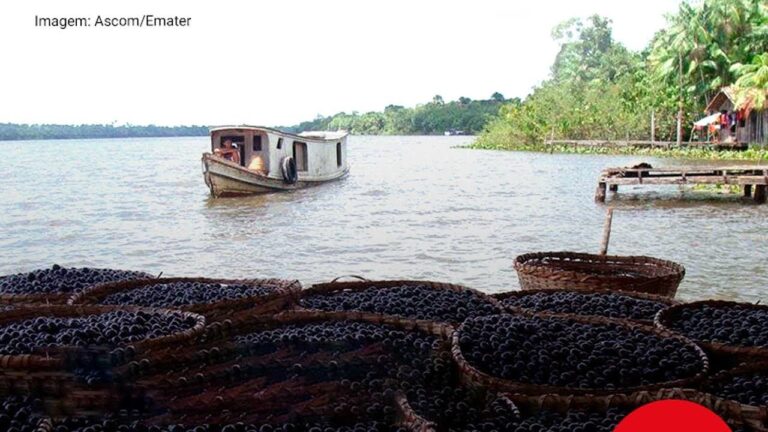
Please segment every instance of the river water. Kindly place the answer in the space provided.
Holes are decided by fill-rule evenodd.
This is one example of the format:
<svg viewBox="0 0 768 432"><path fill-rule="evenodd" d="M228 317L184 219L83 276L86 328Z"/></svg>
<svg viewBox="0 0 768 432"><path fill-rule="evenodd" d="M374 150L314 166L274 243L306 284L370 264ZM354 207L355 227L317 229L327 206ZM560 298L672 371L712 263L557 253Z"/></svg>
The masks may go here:
<svg viewBox="0 0 768 432"><path fill-rule="evenodd" d="M201 176L200 154L208 149L209 138L171 138L37 141L0 143L5 162L0 191L0 275L59 264L69 266L93 266L143 270L172 276L255 277L297 278L307 285L350 273L372 278L437 280L464 284L490 293L519 288L512 261L516 255L532 251L563 250L597 252L606 208L592 201L600 169L639 161L637 157L548 154L471 150L454 147L471 142L472 137L351 137L349 144L350 176L342 181L300 191L243 198L211 199ZM734 196L685 191L677 187L658 188L626 188L607 203L615 207L610 253L648 255L681 262L688 270L678 295L685 299L716 298L757 301L768 287L768 205L757 206ZM655 167L685 162L649 159Z"/></svg>

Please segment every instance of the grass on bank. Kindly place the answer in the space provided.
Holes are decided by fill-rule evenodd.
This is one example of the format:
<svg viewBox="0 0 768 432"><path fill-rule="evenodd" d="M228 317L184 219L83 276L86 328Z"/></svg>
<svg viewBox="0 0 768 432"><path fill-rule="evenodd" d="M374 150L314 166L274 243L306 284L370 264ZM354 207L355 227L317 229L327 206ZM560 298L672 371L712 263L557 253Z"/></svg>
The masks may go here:
<svg viewBox="0 0 768 432"><path fill-rule="evenodd" d="M759 161L768 161L768 147L753 147L743 151L729 150L717 150L709 148L692 147L674 148L645 148L623 147L581 147L561 145L546 145L542 143L531 144L527 143L511 143L504 141L496 141L487 136L482 136L468 147L476 149L486 149L516 151L529 151L547 153L583 154L600 155L619 155L702 160Z"/></svg>

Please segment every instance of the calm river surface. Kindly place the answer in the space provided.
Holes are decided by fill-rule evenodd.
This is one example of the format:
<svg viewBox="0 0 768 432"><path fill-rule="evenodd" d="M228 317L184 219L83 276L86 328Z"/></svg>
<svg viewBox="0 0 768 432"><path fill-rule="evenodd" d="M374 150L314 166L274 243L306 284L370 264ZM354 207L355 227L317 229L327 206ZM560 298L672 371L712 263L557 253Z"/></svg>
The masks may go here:
<svg viewBox="0 0 768 432"><path fill-rule="evenodd" d="M639 161L637 157L620 157L485 151L452 148L472 141L472 137L353 137L349 145L351 175L345 180L302 191L237 199L211 199L201 177L200 154L208 149L209 138L73 140L0 143L4 161L0 199L0 275L59 264L134 269L177 276L256 277L298 278L306 285L351 273L371 278L405 278L439 280L465 284L490 293L519 288L512 262L515 255L531 251L566 250L597 252L606 207L593 203L597 175L602 168ZM616 206L610 253L650 255L682 262L688 272L678 295L686 299L711 297L757 301L768 287L768 205L757 206L729 196L684 192L675 186L664 189L626 189L608 203ZM680 161L650 159L653 166L670 165Z"/></svg>

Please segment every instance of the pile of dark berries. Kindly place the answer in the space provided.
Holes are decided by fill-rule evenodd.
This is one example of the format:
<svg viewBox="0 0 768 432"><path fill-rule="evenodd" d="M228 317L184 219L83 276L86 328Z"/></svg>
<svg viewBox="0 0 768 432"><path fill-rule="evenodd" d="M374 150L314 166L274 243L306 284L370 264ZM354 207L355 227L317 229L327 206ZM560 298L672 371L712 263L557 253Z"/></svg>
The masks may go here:
<svg viewBox="0 0 768 432"><path fill-rule="evenodd" d="M706 391L719 397L724 399L737 401L745 405L762 406L768 405L768 370L756 371L733 375L724 380L717 380L704 386Z"/></svg>
<svg viewBox="0 0 768 432"><path fill-rule="evenodd" d="M713 342L746 347L768 347L768 308L753 309L735 302L728 305L693 305L689 307L681 307L679 315L675 317L669 326L673 330L679 332L690 338L698 341Z"/></svg>
<svg viewBox="0 0 768 432"><path fill-rule="evenodd" d="M0 430L10 432L33 432L37 430L38 424L41 418L39 414L43 405L41 400L27 397L8 396L4 397L0 397Z"/></svg>
<svg viewBox="0 0 768 432"><path fill-rule="evenodd" d="M306 308L328 311L360 311L392 315L415 319L425 319L443 322L459 323L470 317L489 315L502 312L496 306L478 294L471 291L454 291L446 289L437 289L422 285L406 285L397 287L381 288L373 285L365 289L335 292L329 293L318 293L302 298L300 305Z"/></svg>
<svg viewBox="0 0 768 432"><path fill-rule="evenodd" d="M55 264L51 268L37 270L27 273L14 274L0 277L0 293L5 294L26 295L37 294L70 293L76 292L97 284L132 279L142 279L152 277L151 275L142 272L107 269L87 268L65 268Z"/></svg>
<svg viewBox="0 0 768 432"><path fill-rule="evenodd" d="M109 305L131 305L151 307L173 307L203 304L210 304L222 301L269 295L275 292L276 286L267 284L260 285L190 282L170 282L154 284L110 294L98 303Z"/></svg>
<svg viewBox="0 0 768 432"><path fill-rule="evenodd" d="M692 377L703 370L703 362L694 348L674 338L664 338L649 332L613 324L593 324L558 318L525 317L508 315L496 315L471 319L465 322L460 337L460 347L467 361L476 368L491 375L516 382L584 389L617 389L665 382Z"/></svg>
<svg viewBox="0 0 768 432"><path fill-rule="evenodd" d="M506 430L512 432L529 432L533 431L542 432L612 432L619 423L628 413L628 411L614 408L610 409L603 413L584 411L569 411L565 413L559 413L552 411L542 411L533 415L526 417L512 428Z"/></svg>
<svg viewBox="0 0 768 432"><path fill-rule="evenodd" d="M505 306L528 309L537 312L546 312L572 314L647 321L652 321L657 312L667 306L663 303L651 300L637 298L619 293L608 292L604 293L569 291L555 291L549 292L541 291L525 295L508 297L501 301Z"/></svg>
<svg viewBox="0 0 768 432"><path fill-rule="evenodd" d="M407 429L396 427L380 422L358 422L347 424L336 424L332 422L310 421L305 422L301 421L273 425L269 424L250 424L241 422L221 425L213 424L187 425L182 424L158 426L147 426L137 422L118 422L111 420L100 421L77 419L65 419L57 422L54 426L54 432L407 432Z"/></svg>
<svg viewBox="0 0 768 432"><path fill-rule="evenodd" d="M0 327L0 354L11 355L30 354L46 350L46 348L100 346L115 347L147 339L152 339L187 330L194 326L195 320L180 313L158 313L118 311L112 311L106 313L76 317L65 317L43 316L10 323Z"/></svg>

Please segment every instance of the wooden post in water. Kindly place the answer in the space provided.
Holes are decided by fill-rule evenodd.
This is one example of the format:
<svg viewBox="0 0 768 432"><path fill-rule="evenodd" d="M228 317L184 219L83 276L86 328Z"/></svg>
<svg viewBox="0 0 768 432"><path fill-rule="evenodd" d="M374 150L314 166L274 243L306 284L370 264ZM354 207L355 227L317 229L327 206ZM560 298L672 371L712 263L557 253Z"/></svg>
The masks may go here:
<svg viewBox="0 0 768 432"><path fill-rule="evenodd" d="M596 202L605 202L606 194L606 183L604 182L599 182L596 190L595 199Z"/></svg>
<svg viewBox="0 0 768 432"><path fill-rule="evenodd" d="M599 254L602 255L606 255L607 253L610 238L611 228L612 222L613 208L608 208L606 215Z"/></svg>
<svg viewBox="0 0 768 432"><path fill-rule="evenodd" d="M758 204L761 204L766 202L766 185L762 185L758 184L759 185L755 185L754 196L754 202Z"/></svg>
<svg viewBox="0 0 768 432"><path fill-rule="evenodd" d="M683 80L682 76L683 72L682 59L682 54L678 54L679 60L679 77L680 91L678 107L677 124L677 138L676 140L678 148L682 145L682 127L683 105Z"/></svg>
<svg viewBox="0 0 768 432"><path fill-rule="evenodd" d="M751 197L752 193L752 186L751 184L747 184L745 185L744 186L744 197Z"/></svg>

